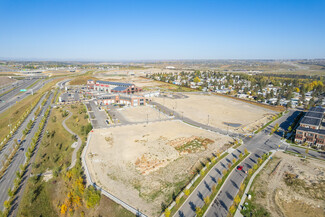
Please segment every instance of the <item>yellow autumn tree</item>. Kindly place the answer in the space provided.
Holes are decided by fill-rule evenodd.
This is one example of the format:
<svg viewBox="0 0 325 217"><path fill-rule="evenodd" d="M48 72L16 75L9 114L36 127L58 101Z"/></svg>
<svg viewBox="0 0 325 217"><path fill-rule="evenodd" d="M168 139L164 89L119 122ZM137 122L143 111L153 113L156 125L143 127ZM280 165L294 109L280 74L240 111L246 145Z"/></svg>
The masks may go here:
<svg viewBox="0 0 325 217"><path fill-rule="evenodd" d="M67 210L67 207L64 203L61 207L61 212L60 210L61 214L65 215L63 214L65 214Z"/></svg>

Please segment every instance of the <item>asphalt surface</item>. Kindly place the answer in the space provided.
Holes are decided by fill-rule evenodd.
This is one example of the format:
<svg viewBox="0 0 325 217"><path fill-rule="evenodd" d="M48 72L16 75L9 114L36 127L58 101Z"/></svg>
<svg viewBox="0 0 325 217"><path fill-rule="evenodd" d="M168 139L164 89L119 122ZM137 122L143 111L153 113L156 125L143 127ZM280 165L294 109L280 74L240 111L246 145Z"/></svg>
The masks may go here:
<svg viewBox="0 0 325 217"><path fill-rule="evenodd" d="M228 165L235 157L237 161L240 153L243 153L244 148L240 148L236 150L235 150L217 163L207 174L206 177L197 187L191 194L190 196L179 210L174 216L185 217L192 217L196 216L195 209L196 211L196 207L202 207L204 204L204 198L208 196L212 193L212 189L213 185L217 184L219 178L223 177L222 171L226 169L228 170Z"/></svg>
<svg viewBox="0 0 325 217"><path fill-rule="evenodd" d="M207 123L205 124L200 123L192 120L191 119L186 117L182 114L178 113L173 110L168 108L163 105L159 104L161 103L153 102L152 101L148 103L156 106L167 114L171 114L172 113L174 115L175 119L178 119L183 121L189 124L211 131L225 135L230 135L228 136L235 137L244 138L245 135L231 132L232 131L224 130L214 127L210 126L208 122L208 115L207 118Z"/></svg>
<svg viewBox="0 0 325 217"><path fill-rule="evenodd" d="M35 123L32 127L30 131L26 136L25 140L23 141L22 142L20 148L22 148L25 150L19 150L14 157L10 165L4 175L0 180L0 210L2 210L4 201L8 199L8 195L7 193L9 188L12 188L14 184L14 180L16 177L16 171L20 170L19 166L25 163L26 157L25 155L31 142L31 140L36 132L37 132L40 122L46 110L49 106L52 98L53 97L53 93L52 93L47 101L47 102L43 107L41 111L39 116L37 116ZM14 209L17 207L13 207Z"/></svg>
<svg viewBox="0 0 325 217"><path fill-rule="evenodd" d="M211 187L217 182L218 178L222 177L222 172L220 169L224 168L225 162L230 162L226 160L238 156L238 151L242 151L246 147L251 154L241 164L243 167L243 172L236 169L232 171L216 198L204 216L210 217L211 216L226 217L228 213L229 208L232 204L235 197L239 191L239 187L246 176L245 171L253 167L253 165L257 162L257 158L261 157L264 153L268 153L270 151L279 149L296 152L296 153L305 154L305 149L300 148L288 145L281 140L283 133L291 124L299 112L294 111L290 111L274 122L259 133L251 137L247 137L243 138L244 144L238 149L226 158L217 163L213 169L212 168L205 178L191 194L189 197L174 216L185 217L195 216L195 208L204 206L203 205L205 197L211 194ZM308 156L325 159L325 155L314 151L310 150ZM271 130L276 123L279 123L281 131L269 136Z"/></svg>
<svg viewBox="0 0 325 217"><path fill-rule="evenodd" d="M31 91L32 89L34 93L42 87L47 83L53 80L52 79L42 80L41 80L35 84L32 88L25 92L20 92L20 89L25 89L36 81L38 79L33 79L33 82L27 84L29 84L30 85L25 84L24 87L19 86L12 91L10 92L9 97L6 95L5 94L4 102L0 102L0 114L5 111L13 105L28 96L31 95Z"/></svg>
<svg viewBox="0 0 325 217"><path fill-rule="evenodd" d="M7 87L5 89L2 93L9 91L0 97L1 100L6 101L11 98L20 93L23 93L19 91L21 90L19 89L26 89L31 85L39 79L32 79L30 80L21 80L19 81L15 84L10 85Z"/></svg>
<svg viewBox="0 0 325 217"><path fill-rule="evenodd" d="M35 117L34 113L41 104L45 97L44 95L35 107L24 121L16 131L15 133L3 148L0 152L0 168L2 168L2 163L5 159L5 155L9 155L11 152L14 146L14 140L17 139L17 140L22 139L23 135L23 132L27 126L28 123L35 118ZM8 128L8 132L9 134L9 130Z"/></svg>
<svg viewBox="0 0 325 217"><path fill-rule="evenodd" d="M94 129L104 128L108 127L108 124L105 122L108 118L106 112L104 111L99 110L97 106L93 101L90 101L85 103L88 111L89 117Z"/></svg>

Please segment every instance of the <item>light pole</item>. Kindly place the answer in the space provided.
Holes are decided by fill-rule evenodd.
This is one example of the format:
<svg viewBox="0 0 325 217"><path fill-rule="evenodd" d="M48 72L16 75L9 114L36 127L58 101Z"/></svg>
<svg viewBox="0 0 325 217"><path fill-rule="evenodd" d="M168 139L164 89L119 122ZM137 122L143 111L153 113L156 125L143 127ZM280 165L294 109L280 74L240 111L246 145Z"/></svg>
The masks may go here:
<svg viewBox="0 0 325 217"><path fill-rule="evenodd" d="M209 115L208 113L208 119L207 124L209 127Z"/></svg>

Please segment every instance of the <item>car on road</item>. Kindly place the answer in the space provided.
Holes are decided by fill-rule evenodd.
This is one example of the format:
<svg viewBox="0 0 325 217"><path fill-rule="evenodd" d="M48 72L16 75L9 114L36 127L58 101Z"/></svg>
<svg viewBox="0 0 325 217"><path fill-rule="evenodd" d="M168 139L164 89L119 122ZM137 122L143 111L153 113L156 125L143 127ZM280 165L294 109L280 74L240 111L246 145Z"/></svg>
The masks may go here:
<svg viewBox="0 0 325 217"><path fill-rule="evenodd" d="M243 166L237 166L237 169L241 171L242 169L243 171Z"/></svg>
<svg viewBox="0 0 325 217"><path fill-rule="evenodd" d="M20 148L21 151L24 151L24 148Z"/></svg>

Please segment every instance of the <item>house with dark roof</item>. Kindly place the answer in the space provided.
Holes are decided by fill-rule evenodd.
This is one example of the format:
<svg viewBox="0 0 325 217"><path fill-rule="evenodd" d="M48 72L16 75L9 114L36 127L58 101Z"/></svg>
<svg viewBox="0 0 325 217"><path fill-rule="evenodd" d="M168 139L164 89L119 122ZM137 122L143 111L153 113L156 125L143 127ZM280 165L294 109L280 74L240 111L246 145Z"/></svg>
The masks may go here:
<svg viewBox="0 0 325 217"><path fill-rule="evenodd" d="M320 107L313 107L308 111L302 119L299 124L299 126L296 130L295 141L296 142L300 144L306 143L312 146L322 147L325 148L325 122L324 117L325 109Z"/></svg>
<svg viewBox="0 0 325 217"><path fill-rule="evenodd" d="M116 82L104 81L97 80L97 81L92 80L88 80L87 82L87 86L88 90L94 90L99 92L110 93L117 93L132 94L137 93L142 91L142 89L138 87L133 84L129 83Z"/></svg>

